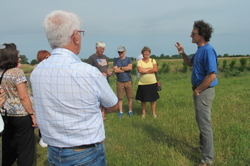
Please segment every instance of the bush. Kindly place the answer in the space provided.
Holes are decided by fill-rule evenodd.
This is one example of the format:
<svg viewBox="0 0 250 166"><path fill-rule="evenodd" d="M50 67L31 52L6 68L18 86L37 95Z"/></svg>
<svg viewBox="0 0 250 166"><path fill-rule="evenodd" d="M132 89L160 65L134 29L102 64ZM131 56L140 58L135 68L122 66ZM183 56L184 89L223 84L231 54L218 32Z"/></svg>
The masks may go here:
<svg viewBox="0 0 250 166"><path fill-rule="evenodd" d="M241 67L238 69L243 72L246 68L247 60L246 58L242 58L240 59Z"/></svg>
<svg viewBox="0 0 250 166"><path fill-rule="evenodd" d="M162 66L160 70L158 71L160 75L162 73L164 69L167 65L165 62L161 64L163 65Z"/></svg>
<svg viewBox="0 0 250 166"><path fill-rule="evenodd" d="M188 65L184 62L183 63L183 73L187 73L188 69Z"/></svg>
<svg viewBox="0 0 250 166"><path fill-rule="evenodd" d="M222 72L223 71L225 71L227 66L227 60L223 60Z"/></svg>
<svg viewBox="0 0 250 166"><path fill-rule="evenodd" d="M136 75L137 68L136 63L132 63L132 73L131 71L132 75Z"/></svg>
<svg viewBox="0 0 250 166"><path fill-rule="evenodd" d="M233 71L235 68L236 60L232 60L230 64L229 63L230 69L230 71Z"/></svg>
<svg viewBox="0 0 250 166"><path fill-rule="evenodd" d="M224 75L226 78L231 77L241 76L240 75L240 71L236 70L225 70Z"/></svg>
<svg viewBox="0 0 250 166"><path fill-rule="evenodd" d="M169 73L171 69L169 63L167 64L166 65L163 70L164 73Z"/></svg>

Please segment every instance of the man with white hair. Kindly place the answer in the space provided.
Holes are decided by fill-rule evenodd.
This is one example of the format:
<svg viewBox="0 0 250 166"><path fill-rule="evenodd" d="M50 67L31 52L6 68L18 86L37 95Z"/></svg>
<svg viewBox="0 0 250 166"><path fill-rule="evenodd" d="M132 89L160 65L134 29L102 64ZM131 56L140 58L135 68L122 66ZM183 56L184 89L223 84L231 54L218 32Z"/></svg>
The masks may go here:
<svg viewBox="0 0 250 166"><path fill-rule="evenodd" d="M109 78L112 74L112 73L109 68L108 61L108 60L107 56L103 54L105 50L106 44L104 42L100 41L96 43L96 53L95 53L88 58L87 63L91 65L96 67L107 79L108 82L108 76ZM105 112L103 108L101 108L101 109L103 120L106 120L105 116Z"/></svg>
<svg viewBox="0 0 250 166"><path fill-rule="evenodd" d="M103 54L105 50L106 44L103 42L100 41L96 43L96 53L95 53L88 58L87 63L88 63L93 66L97 67L102 74L106 77L108 78L108 77L112 75L112 73L109 68L108 61L108 60L107 56Z"/></svg>
<svg viewBox="0 0 250 166"><path fill-rule="evenodd" d="M31 80L34 98L34 106L37 116L37 120L44 142L48 144L48 157L49 165L78 165L85 164L102 166L106 164L106 154L103 142L105 138L104 126L99 105L102 105L107 113L113 112L118 109L118 100L105 78L96 68L82 62L77 56L81 49L81 42L84 31L80 30L81 20L76 14L60 10L54 11L47 15L44 21L44 27L48 41L52 49L51 57L42 61L33 71L31 75Z"/></svg>

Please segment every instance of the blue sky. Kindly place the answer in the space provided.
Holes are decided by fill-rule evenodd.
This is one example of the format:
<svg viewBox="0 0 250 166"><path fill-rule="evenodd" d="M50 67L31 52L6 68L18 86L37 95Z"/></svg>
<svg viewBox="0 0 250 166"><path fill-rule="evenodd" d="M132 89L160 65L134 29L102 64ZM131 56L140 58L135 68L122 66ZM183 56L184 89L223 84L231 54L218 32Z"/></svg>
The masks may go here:
<svg viewBox="0 0 250 166"><path fill-rule="evenodd" d="M20 51L21 55L26 55L29 60L35 59L38 51L43 49L52 51L47 41L42 24L44 19L47 14L54 10L64 10L76 13L83 21L82 30L86 30L85 35L82 39L82 49L78 57L86 59L95 52L95 42L102 41L106 43L106 49L104 53L109 57L117 57L117 47L123 44L127 50L127 56L131 57L135 57L139 55L141 50L144 46L150 47L154 55L160 56L160 54L169 55L178 54L174 45L177 40L183 44L186 54L191 54L196 51L197 46L191 43L190 34L194 21L203 19L204 21L208 22L213 26L214 30L210 43L215 49L218 55L228 53L229 55L244 54L242 55L250 54L250 23L249 18L250 12L249 8L250 4L250 0L240 0L236 1L230 0L212 0L208 1L200 0L185 1L181 0L125 0L127 1L109 0L102 1L94 0L63 0L57 1L45 0L41 1L27 0L22 1L3 1L1 4L1 10L0 43L15 43Z"/></svg>

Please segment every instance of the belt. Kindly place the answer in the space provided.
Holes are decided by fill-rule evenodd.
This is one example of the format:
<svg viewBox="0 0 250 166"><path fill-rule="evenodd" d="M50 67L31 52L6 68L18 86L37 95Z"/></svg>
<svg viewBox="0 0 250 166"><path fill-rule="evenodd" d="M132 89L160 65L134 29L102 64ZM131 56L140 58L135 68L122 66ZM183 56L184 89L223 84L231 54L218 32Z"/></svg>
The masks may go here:
<svg viewBox="0 0 250 166"><path fill-rule="evenodd" d="M192 88L193 92L199 85L195 86L197 85L193 85ZM212 86L210 86L206 88L203 90L214 87Z"/></svg>
<svg viewBox="0 0 250 166"><path fill-rule="evenodd" d="M95 144L90 144L88 145L83 145L71 147L62 147L62 149L87 149L93 147L95 147Z"/></svg>

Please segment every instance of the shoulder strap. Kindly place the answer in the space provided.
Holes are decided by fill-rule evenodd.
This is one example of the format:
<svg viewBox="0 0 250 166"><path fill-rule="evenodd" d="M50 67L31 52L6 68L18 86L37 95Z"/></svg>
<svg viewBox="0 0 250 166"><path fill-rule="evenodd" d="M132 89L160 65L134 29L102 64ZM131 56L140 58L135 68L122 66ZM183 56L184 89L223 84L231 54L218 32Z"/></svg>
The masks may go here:
<svg viewBox="0 0 250 166"><path fill-rule="evenodd" d="M155 74L156 80L158 83L158 76L156 71ZM153 60L155 59L151 58L152 66L153 64Z"/></svg>

